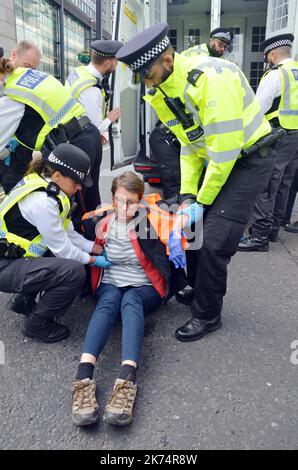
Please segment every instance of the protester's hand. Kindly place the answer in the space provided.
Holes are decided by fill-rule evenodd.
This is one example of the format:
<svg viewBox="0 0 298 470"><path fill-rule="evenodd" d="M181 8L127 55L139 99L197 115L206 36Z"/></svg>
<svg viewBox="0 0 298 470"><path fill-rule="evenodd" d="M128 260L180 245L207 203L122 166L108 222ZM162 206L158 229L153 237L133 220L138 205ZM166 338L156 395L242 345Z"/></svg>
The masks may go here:
<svg viewBox="0 0 298 470"><path fill-rule="evenodd" d="M177 211L177 215L186 215L188 216L188 220L186 226L188 227L192 225L195 222L199 221L203 216L204 210L203 206L199 204L196 201L188 206Z"/></svg>
<svg viewBox="0 0 298 470"><path fill-rule="evenodd" d="M112 123L116 121L120 118L122 114L122 110L119 108L114 108L114 109L107 113L107 118L109 118L111 122Z"/></svg>
<svg viewBox="0 0 298 470"><path fill-rule="evenodd" d="M186 265L186 258L185 253L182 247L182 235L184 236L183 232L180 230L173 230L170 232L168 244L170 253L169 257L169 260L173 262L176 269L177 268L184 268Z"/></svg>
<svg viewBox="0 0 298 470"><path fill-rule="evenodd" d="M109 141L108 133L106 132L105 132L100 135L101 143L104 145L108 143Z"/></svg>
<svg viewBox="0 0 298 470"><path fill-rule="evenodd" d="M103 253L103 247L101 245L94 243L92 250L92 253L96 255L102 255Z"/></svg>

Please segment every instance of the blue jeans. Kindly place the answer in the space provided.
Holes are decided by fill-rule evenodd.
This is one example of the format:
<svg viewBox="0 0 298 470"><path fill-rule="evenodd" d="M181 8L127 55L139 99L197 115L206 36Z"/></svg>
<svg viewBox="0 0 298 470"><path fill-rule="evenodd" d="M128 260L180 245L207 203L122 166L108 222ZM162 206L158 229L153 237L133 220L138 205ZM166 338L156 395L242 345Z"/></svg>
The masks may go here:
<svg viewBox="0 0 298 470"><path fill-rule="evenodd" d="M96 296L98 300L96 307L90 322L88 328L83 348L83 353L91 354L97 358L105 345L111 330L121 312L122 324L122 361L129 360L139 363L144 332L144 315L153 311L161 305L162 299L153 286L129 287L119 288L111 284L101 284L96 291Z"/></svg>

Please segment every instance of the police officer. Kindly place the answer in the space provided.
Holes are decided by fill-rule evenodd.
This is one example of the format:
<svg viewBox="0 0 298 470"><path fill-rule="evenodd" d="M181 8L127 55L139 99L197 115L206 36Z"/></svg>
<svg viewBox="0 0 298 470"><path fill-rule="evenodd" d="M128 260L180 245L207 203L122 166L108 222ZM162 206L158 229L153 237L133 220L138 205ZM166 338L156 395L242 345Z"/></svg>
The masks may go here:
<svg viewBox="0 0 298 470"><path fill-rule="evenodd" d="M100 255L102 250L76 232L71 221L71 199L84 185L88 187L92 185L90 174L90 159L84 151L70 144L60 144L49 154L45 154L43 161L33 161L28 173L13 189L0 205L0 290L4 292L18 292L34 298L40 292L44 292L38 302L31 305L32 311L25 319L24 332L26 336L35 337L45 342L52 343L66 339L69 333L67 327L55 321L55 317L61 317L72 303L85 279L84 265L93 265L100 266L107 261ZM43 256L50 251L53 257Z"/></svg>
<svg viewBox="0 0 298 470"><path fill-rule="evenodd" d="M249 230L250 235L243 238L239 246L239 251L269 251L269 241L276 242L278 238L278 234L285 212L291 184L298 166L298 62L291 59L292 43L295 37L291 34L284 34L268 38L263 44L265 59L270 65L270 70L263 76L257 91L257 97L268 121L274 127L283 127L287 133L276 145L276 157L274 161L273 171L268 183L257 199L253 211L253 223Z"/></svg>
<svg viewBox="0 0 298 470"><path fill-rule="evenodd" d="M294 206L298 189L298 168L296 171L290 188L289 195L282 225L284 226L285 231L298 234L298 221L294 222L291 223L291 219Z"/></svg>
<svg viewBox="0 0 298 470"><path fill-rule="evenodd" d="M110 125L121 117L121 108L115 108L107 113L110 94L103 79L115 71L117 64L115 57L116 53L123 45L121 42L112 40L96 40L91 43L91 62L86 66L77 67L69 76L66 82L65 87L80 104L85 108L87 115L92 123L97 127L101 135L101 139L104 144L107 140L107 132Z"/></svg>
<svg viewBox="0 0 298 470"><path fill-rule="evenodd" d="M5 193L8 193L22 177L26 170L26 169L32 158L32 150L19 144L14 138L3 150L3 157L0 162L0 178L1 184ZM12 51L9 60L14 68L23 67L37 69L40 63L41 55L40 51L34 43L26 40L21 40ZM3 112L3 119L11 119L7 114L6 104L9 99L0 100L0 116ZM1 138L5 138L3 134Z"/></svg>
<svg viewBox="0 0 298 470"><path fill-rule="evenodd" d="M180 166L179 161L180 149L180 145L178 140L169 128L158 122L155 128L151 133L149 141L152 152L158 164L161 176L161 182L164 198L171 201L175 201L180 189ZM232 42L234 35L232 30L228 28L220 27L211 31L209 43L197 45L186 50L181 53L182 56L191 57L199 55L218 57L222 57L226 50L231 51L232 46ZM179 300L179 294L176 299Z"/></svg>
<svg viewBox="0 0 298 470"><path fill-rule="evenodd" d="M189 57L200 55L210 56L219 58L223 56L226 51L232 52L232 43L234 35L233 31L230 28L219 27L210 32L210 38L208 43L205 43L194 46L182 52L181 55Z"/></svg>
<svg viewBox="0 0 298 470"><path fill-rule="evenodd" d="M15 69L9 60L2 58L0 62L0 81L4 80L4 90L5 96L0 99L0 152L14 135L21 144L31 150L44 150L50 152L60 143L69 142L85 151L91 159L91 172L93 179L93 186L85 191L82 211L94 209L100 202L98 183L98 162L101 158L99 146L100 135L98 129L92 124L87 116L83 107L78 103L74 99L61 83L49 74L28 68L19 67ZM1 116L5 116L4 120Z"/></svg>
<svg viewBox="0 0 298 470"><path fill-rule="evenodd" d="M192 261L188 268L190 283L195 290L192 305L192 319L176 331L176 338L181 341L193 341L221 327L221 313L223 298L226 292L227 265L237 250L238 243L257 195L263 187L272 167L272 158L264 156L269 153L265 144L271 129L244 75L236 65L220 59L204 57L186 58L174 53L167 36L168 24L157 24L139 34L123 46L115 57L130 66L136 80L143 80L150 90L144 98L154 108L163 124L170 127L181 143L181 174L180 205L176 226L169 238L170 257L176 267L184 265L181 249L181 228L201 219L205 210L204 233L202 249L190 253ZM251 146L257 142L264 148L246 157L241 156L243 149L248 153ZM206 158L209 162L203 182L198 192L198 183Z"/></svg>

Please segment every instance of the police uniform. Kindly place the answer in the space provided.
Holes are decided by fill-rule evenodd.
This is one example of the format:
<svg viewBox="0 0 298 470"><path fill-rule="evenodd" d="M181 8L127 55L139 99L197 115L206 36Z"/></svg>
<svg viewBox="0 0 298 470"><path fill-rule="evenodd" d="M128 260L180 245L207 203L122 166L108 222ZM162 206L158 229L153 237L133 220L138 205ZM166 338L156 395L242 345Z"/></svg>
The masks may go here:
<svg viewBox="0 0 298 470"><path fill-rule="evenodd" d="M277 64L263 76L257 91L257 97L268 121L274 127L283 127L287 133L276 145L276 156L271 177L268 184L257 198L253 212L253 223L250 229L250 236L244 237L239 246L239 251L267 251L269 246L268 241L277 241L280 227L284 217L290 189L298 164L298 62L290 58L286 58ZM267 39L263 44L264 53L266 61L269 52L283 46L291 46L294 39L293 34L283 34Z"/></svg>
<svg viewBox="0 0 298 470"><path fill-rule="evenodd" d="M45 150L49 152L58 144L67 141L84 150L91 159L91 171L94 183L92 187L87 190L84 199L84 209L90 210L100 203L97 172L93 171L100 157L98 144L100 137L98 130L90 121L86 114L84 109L71 95L58 80L46 73L36 70L19 67L7 75L4 82L4 97L0 98L0 151L14 135L23 148L27 149L27 164L33 150ZM10 181L11 186L17 183L21 176L20 168L21 160L9 167L10 172L15 174L15 181Z"/></svg>
<svg viewBox="0 0 298 470"><path fill-rule="evenodd" d="M159 166L161 177L161 182L164 198L172 200L179 194L180 188L180 163L179 159L180 151L180 145L178 140L170 130L159 122L151 133L149 141L152 152ZM192 57L200 55L208 57L213 56L213 52L208 43L204 43L192 47L182 52L181 55L187 57ZM230 47L233 39L233 32L228 28L220 28L213 29L210 34L210 38L217 38L224 42Z"/></svg>
<svg viewBox="0 0 298 470"><path fill-rule="evenodd" d="M218 39L225 43L229 46L231 52L231 45L233 40L234 34L232 30L228 28L219 27L210 32L210 39ZM189 57L200 55L209 56L215 56L210 46L206 42L202 44L196 45L182 52L181 55Z"/></svg>
<svg viewBox="0 0 298 470"><path fill-rule="evenodd" d="M258 102L244 75L236 65L221 59L204 57L188 58L175 54L173 72L161 85L150 90L144 99L151 104L163 124L171 129L181 143L181 179L180 200L189 199L205 206L204 239L202 247L199 251L188 252L192 262L187 266L190 283L194 288L194 299L192 303L193 319L175 333L180 341L192 341L221 326L220 318L223 299L226 292L227 266L237 247L257 195L263 187L272 167L272 157L260 158L260 152L255 152L248 157L242 157L242 149L247 150L270 133L271 129L262 112ZM144 31L123 46L116 57L131 67L134 75L144 79L155 59L161 55L170 44L167 37L168 25L158 24ZM209 162L203 182L198 192L198 183L203 170L205 159Z"/></svg>
<svg viewBox="0 0 298 470"><path fill-rule="evenodd" d="M76 232L70 219L71 213L71 202L68 196L54 183L48 178L43 177L36 173L32 173L23 178L4 199L0 205L0 290L4 292L24 294L34 299L38 292L44 292L39 301L35 304L30 316L25 321L25 333L29 336L35 336L47 342L59 341L67 337L68 331L66 327L55 322L53 318L62 316L73 301L83 284L85 277L84 265L88 265L94 242L87 240ZM59 144L45 159L51 167L80 184L88 186L92 185L90 174L90 160L86 153L70 144ZM52 257L46 257L47 252L52 252Z"/></svg>
<svg viewBox="0 0 298 470"><path fill-rule="evenodd" d="M76 68L68 77L65 86L76 100L80 102L85 109L88 117L91 121L99 130L101 134L107 131L112 122L106 116L110 94L109 88L103 78L104 78L91 61L89 65ZM120 41L106 40L96 40L91 43L91 51L93 55L104 58L114 58L117 52L123 45Z"/></svg>

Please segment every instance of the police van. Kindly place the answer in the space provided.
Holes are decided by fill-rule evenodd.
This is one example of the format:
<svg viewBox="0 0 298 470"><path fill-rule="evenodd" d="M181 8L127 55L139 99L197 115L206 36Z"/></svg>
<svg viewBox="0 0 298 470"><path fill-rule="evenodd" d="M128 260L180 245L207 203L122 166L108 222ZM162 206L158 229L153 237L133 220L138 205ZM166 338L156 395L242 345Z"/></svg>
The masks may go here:
<svg viewBox="0 0 298 470"><path fill-rule="evenodd" d="M298 24L298 8L296 0L236 0L177 0L118 0L115 5L113 38L125 42L146 28L158 22L167 22L169 26L169 37L174 48L179 52L195 45L208 41L210 31L219 26L229 27L234 31L233 51L224 56L238 65L244 72L254 90L256 90L264 69L263 55L261 45L265 38L290 31L295 35L294 52L297 52ZM126 165L133 162L135 170L143 174L144 180L154 185L160 182L159 170L149 146L149 137L156 124L156 115L141 97L147 92L144 85L132 85L131 80L131 70L120 62L112 79L113 93L111 107L121 106L123 113L122 119L112 125L111 132L111 169Z"/></svg>

